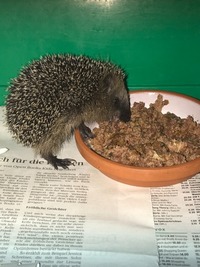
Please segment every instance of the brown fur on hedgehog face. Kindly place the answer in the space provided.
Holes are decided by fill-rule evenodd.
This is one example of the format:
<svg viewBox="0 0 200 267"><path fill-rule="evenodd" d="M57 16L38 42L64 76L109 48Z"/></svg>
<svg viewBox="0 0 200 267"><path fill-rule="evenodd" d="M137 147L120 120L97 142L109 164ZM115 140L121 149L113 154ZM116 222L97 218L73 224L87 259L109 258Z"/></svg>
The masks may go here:
<svg viewBox="0 0 200 267"><path fill-rule="evenodd" d="M96 112L95 112L94 116L96 118L91 118L91 121L94 120L99 122L105 120L111 120L116 117L125 122L129 121L131 116L129 95L127 90L126 83L123 76L115 73L108 73L102 78L99 84L99 93L94 100L90 102L89 112L86 114L93 113L94 108ZM88 120L90 120L89 118L88 116ZM87 122L87 117L86 120Z"/></svg>
<svg viewBox="0 0 200 267"><path fill-rule="evenodd" d="M110 97L110 101L112 98L112 106L110 102L110 106L111 114L112 114L113 113L115 117L116 116L121 120L125 122L129 121L131 116L130 105L130 101L129 96L127 90L126 83L124 77L119 77L112 74L108 74L110 75L107 75L106 80L108 80L109 85L108 90L108 100ZM113 116L113 115L110 116L112 116L111 119Z"/></svg>

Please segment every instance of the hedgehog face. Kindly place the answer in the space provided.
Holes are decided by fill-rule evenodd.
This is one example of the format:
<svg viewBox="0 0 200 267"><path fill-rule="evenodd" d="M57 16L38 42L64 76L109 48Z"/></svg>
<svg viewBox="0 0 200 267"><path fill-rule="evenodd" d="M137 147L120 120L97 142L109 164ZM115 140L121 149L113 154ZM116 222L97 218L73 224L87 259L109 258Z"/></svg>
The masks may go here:
<svg viewBox="0 0 200 267"><path fill-rule="evenodd" d="M108 74L104 79L104 84L106 92L104 102L106 107L108 119L113 119L111 118L115 117L119 118L122 122L127 122L130 120L131 114L130 107L130 103L128 91L123 77L116 75L112 74Z"/></svg>

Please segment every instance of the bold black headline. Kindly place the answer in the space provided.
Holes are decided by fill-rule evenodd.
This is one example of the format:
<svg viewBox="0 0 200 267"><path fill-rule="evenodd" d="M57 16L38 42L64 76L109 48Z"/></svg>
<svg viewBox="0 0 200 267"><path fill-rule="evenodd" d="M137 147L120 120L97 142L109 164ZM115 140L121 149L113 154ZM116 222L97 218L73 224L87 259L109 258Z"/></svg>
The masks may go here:
<svg viewBox="0 0 200 267"><path fill-rule="evenodd" d="M27 160L22 159L18 158L12 158L12 159L5 157L0 157L0 163L9 163L24 164L32 164L36 165L49 164L47 161L39 159ZM74 162L70 165L75 166L81 166L85 163L81 162Z"/></svg>

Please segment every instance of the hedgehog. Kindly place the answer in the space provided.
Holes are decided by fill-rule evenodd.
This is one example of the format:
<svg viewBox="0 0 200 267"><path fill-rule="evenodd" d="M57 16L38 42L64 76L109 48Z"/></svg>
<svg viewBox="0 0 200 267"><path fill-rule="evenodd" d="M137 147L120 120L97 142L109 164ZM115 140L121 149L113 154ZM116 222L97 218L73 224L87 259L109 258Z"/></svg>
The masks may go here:
<svg viewBox="0 0 200 267"><path fill-rule="evenodd" d="M66 169L74 163L75 159L65 158L58 158L57 155L61 149L65 141L69 141L76 129L78 129L84 138L92 137L92 133L88 126L86 126L87 123L118 119L124 122L128 122L131 116L130 105L128 90L126 83L126 74L122 68L108 61L93 59L84 55L58 54L49 54L34 60L22 69L17 77L12 80L8 88L8 94L6 100L6 122L9 130L14 138L25 146L30 147L56 169L59 167Z"/></svg>

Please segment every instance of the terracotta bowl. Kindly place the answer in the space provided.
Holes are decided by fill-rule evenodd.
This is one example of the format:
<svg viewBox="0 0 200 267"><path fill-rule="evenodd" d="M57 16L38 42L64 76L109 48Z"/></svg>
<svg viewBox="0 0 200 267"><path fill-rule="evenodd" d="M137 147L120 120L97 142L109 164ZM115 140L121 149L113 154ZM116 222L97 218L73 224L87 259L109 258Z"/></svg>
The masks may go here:
<svg viewBox="0 0 200 267"><path fill-rule="evenodd" d="M77 146L80 152L85 159L92 165L104 174L109 177L119 182L131 185L146 187L155 187L166 186L182 182L190 178L196 174L200 172L200 158L198 158L189 162L177 165L170 167L161 167L149 168L129 166L114 162L99 155L93 151L84 143L80 134L78 130L75 133L75 138ZM200 101L185 95L181 94L164 91L157 91L142 90L138 91L134 91L130 93L130 97L131 103L141 101L145 103L148 108L150 103L154 103L159 93L163 95L164 99L169 99L169 104L163 108L162 112L165 113L168 111L172 112L179 116L183 118L189 115L193 115L194 119L200 122Z"/></svg>

